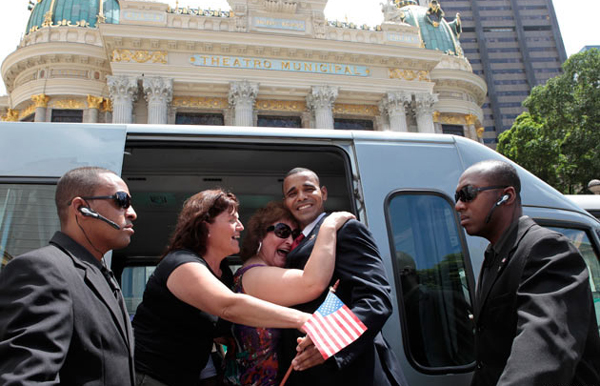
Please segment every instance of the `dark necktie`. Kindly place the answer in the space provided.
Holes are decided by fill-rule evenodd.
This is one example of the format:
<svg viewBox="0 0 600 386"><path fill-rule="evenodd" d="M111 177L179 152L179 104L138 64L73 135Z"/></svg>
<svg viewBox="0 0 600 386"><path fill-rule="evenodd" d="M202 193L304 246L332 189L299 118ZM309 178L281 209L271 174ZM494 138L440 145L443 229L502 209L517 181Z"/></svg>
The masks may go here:
<svg viewBox="0 0 600 386"><path fill-rule="evenodd" d="M124 302L124 299L122 295L121 290L115 277L112 271L110 270L103 264L101 270L102 273L109 285L109 287L112 291L114 296L118 303L124 318L127 318L128 316Z"/></svg>
<svg viewBox="0 0 600 386"><path fill-rule="evenodd" d="M302 233L294 239L292 244L291 246L291 250L292 250L297 247L300 243L305 237L303 233Z"/></svg>
<svg viewBox="0 0 600 386"><path fill-rule="evenodd" d="M485 250L484 256L484 260L482 269L481 282L479 286L479 291L482 291L487 280L490 280L490 276L492 273L492 268L494 263L495 257L495 253L493 249Z"/></svg>

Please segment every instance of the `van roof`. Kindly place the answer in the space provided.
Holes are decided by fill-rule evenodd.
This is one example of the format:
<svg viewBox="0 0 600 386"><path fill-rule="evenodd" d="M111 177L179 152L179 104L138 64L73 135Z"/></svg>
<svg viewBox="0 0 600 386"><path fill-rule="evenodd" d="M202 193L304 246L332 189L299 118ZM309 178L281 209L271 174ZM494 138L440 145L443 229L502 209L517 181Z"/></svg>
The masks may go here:
<svg viewBox="0 0 600 386"><path fill-rule="evenodd" d="M586 210L600 210L600 195L586 194L580 195L566 195L566 197L577 204L577 205Z"/></svg>

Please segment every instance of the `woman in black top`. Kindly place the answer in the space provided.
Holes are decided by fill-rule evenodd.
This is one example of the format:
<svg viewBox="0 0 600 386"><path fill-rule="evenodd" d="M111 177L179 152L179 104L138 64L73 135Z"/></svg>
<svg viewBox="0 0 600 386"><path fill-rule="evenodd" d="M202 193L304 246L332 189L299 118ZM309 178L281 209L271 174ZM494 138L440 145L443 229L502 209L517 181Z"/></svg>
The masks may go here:
<svg viewBox="0 0 600 386"><path fill-rule="evenodd" d="M237 213L239 202L233 194L219 190L207 190L194 195L186 201L178 219L177 225L165 255L148 281L144 294L133 321L135 340L135 360L138 385L151 385L186 386L198 384L201 371L207 363L216 333L215 324L218 317L235 323L258 327L300 328L311 315L295 310L279 306L242 294L233 293L220 279L231 274L223 263L225 257L239 252L239 236L243 228Z"/></svg>

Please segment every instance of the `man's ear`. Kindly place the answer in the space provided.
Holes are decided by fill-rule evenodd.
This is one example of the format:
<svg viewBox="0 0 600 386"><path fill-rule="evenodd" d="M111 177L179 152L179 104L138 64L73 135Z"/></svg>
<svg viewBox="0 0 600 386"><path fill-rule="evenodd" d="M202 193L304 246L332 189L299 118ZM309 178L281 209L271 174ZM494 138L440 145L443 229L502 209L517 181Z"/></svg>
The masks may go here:
<svg viewBox="0 0 600 386"><path fill-rule="evenodd" d="M326 201L327 199L327 190L326 186L323 186L319 189L321 189L323 201Z"/></svg>
<svg viewBox="0 0 600 386"><path fill-rule="evenodd" d="M81 198L79 197L75 197L71 202L69 210L73 210L77 213L79 213L79 209L82 207L88 207L87 202Z"/></svg>
<svg viewBox="0 0 600 386"><path fill-rule="evenodd" d="M517 193L516 195L516 191L513 186L509 186L505 191L504 193L509 195L510 196L506 203L510 205L516 201Z"/></svg>

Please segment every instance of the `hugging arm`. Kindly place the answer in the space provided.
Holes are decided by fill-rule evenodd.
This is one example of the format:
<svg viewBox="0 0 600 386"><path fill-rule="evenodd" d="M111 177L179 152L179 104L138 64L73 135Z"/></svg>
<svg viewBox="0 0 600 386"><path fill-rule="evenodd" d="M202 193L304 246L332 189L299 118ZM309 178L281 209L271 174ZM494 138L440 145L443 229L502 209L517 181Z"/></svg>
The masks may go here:
<svg viewBox="0 0 600 386"><path fill-rule="evenodd" d="M248 294L279 305L289 306L308 302L320 296L330 283L335 264L335 254L337 242L336 232L347 220L355 218L350 212L335 212L325 218L321 226L313 249L304 270L262 266L253 268L244 273L243 280L244 291Z"/></svg>

